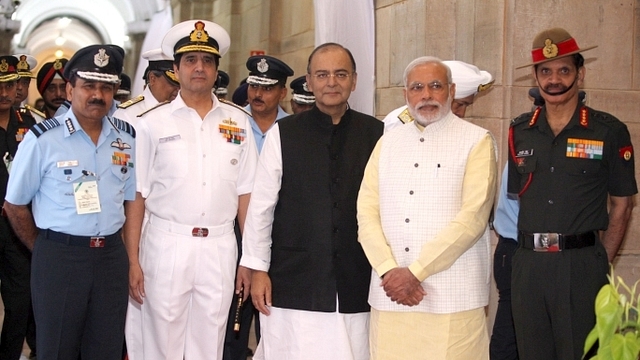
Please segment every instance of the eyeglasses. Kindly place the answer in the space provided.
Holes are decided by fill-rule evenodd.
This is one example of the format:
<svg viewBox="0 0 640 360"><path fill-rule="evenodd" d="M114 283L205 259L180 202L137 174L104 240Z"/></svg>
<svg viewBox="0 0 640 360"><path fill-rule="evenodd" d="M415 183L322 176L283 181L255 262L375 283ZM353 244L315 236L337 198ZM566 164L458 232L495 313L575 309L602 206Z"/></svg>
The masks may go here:
<svg viewBox="0 0 640 360"><path fill-rule="evenodd" d="M430 88L428 89L432 92L437 93L441 92L445 90L445 85L450 85L447 83L448 84L443 84L439 81L433 81L427 84L426 84L419 82L414 82L408 85L410 86L406 87L408 88L409 92L415 93L419 93L423 91L425 87Z"/></svg>
<svg viewBox="0 0 640 360"><path fill-rule="evenodd" d="M312 75L316 78L317 81L322 82L328 81L331 77L335 78L338 81L344 81L348 79L351 75L349 72L343 71L337 71L339 72L332 73L324 72L320 72Z"/></svg>

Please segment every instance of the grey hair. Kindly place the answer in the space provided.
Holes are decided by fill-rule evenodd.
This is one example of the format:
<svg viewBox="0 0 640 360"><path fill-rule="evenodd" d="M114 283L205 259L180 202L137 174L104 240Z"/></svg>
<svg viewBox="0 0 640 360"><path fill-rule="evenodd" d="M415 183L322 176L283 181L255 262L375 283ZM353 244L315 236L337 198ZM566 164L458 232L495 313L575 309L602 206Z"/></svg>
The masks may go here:
<svg viewBox="0 0 640 360"><path fill-rule="evenodd" d="M405 89L407 87L408 77L409 73L416 67L422 65L433 63L438 64L445 67L447 72L447 76L448 84L452 84L452 76L450 68L440 59L436 57L430 56L424 56L415 59L409 63L405 69L403 76L403 81Z"/></svg>

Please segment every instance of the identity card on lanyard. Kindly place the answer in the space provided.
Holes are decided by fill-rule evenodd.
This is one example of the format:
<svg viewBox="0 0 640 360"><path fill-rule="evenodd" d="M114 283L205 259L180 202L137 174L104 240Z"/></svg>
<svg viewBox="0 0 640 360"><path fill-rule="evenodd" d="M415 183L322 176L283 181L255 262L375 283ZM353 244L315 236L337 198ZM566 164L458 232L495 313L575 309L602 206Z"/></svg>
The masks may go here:
<svg viewBox="0 0 640 360"><path fill-rule="evenodd" d="M77 214L85 214L101 212L99 197L97 180L95 174L95 173L83 170L83 175L78 182L73 183L76 208Z"/></svg>

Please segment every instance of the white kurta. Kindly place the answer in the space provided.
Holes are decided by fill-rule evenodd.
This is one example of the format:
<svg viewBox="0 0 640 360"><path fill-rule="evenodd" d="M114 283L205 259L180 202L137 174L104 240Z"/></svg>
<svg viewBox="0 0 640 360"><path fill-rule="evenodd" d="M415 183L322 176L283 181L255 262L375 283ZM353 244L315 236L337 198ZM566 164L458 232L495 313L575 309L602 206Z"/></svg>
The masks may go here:
<svg viewBox="0 0 640 360"><path fill-rule="evenodd" d="M257 159L257 153L247 117L242 111L220 102L212 94L213 106L203 121L195 111L186 106L180 95L171 103L160 107L144 115L136 124L138 148L144 149L138 155L137 172L138 177L137 189L144 197L149 219L141 238L140 249L140 261L143 272L146 295L141 309L141 319L127 318L127 339L132 337L135 346L135 329L142 332L142 349L130 349L130 355L140 354L140 359L221 359L227 318L234 288L237 248L233 227L238 207L238 196L251 192ZM192 236L194 228L206 228L209 236L203 237ZM229 141L226 135L229 131L241 134L237 141Z"/></svg>

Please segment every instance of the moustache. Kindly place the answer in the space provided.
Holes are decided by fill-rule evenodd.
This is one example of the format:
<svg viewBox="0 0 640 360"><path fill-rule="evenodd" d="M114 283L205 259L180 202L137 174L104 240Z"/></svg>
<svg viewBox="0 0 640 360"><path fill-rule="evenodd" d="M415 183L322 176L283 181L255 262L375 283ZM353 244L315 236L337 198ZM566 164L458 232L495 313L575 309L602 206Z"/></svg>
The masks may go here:
<svg viewBox="0 0 640 360"><path fill-rule="evenodd" d="M55 98L51 100L51 102L55 103L59 103L57 102L61 103L65 101L67 99L63 98Z"/></svg>
<svg viewBox="0 0 640 360"><path fill-rule="evenodd" d="M88 102L89 105L95 105L106 106L106 102L104 100L100 99L93 99Z"/></svg>
<svg viewBox="0 0 640 360"><path fill-rule="evenodd" d="M419 109L426 106L435 106L439 108L442 106L440 103L434 100L426 100L418 102L415 107L417 109Z"/></svg>
<svg viewBox="0 0 640 360"><path fill-rule="evenodd" d="M553 96L558 96L563 94L567 92L572 88L574 87L578 78L576 77L572 83L567 87L561 84L550 84L540 89L548 95ZM561 89L560 91L556 92L551 92L552 89Z"/></svg>
<svg viewBox="0 0 640 360"><path fill-rule="evenodd" d="M0 96L0 102L13 102L13 100L12 99L5 96Z"/></svg>
<svg viewBox="0 0 640 360"><path fill-rule="evenodd" d="M257 103L262 104L265 102L260 99L256 98L252 100L252 103Z"/></svg>

